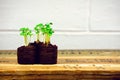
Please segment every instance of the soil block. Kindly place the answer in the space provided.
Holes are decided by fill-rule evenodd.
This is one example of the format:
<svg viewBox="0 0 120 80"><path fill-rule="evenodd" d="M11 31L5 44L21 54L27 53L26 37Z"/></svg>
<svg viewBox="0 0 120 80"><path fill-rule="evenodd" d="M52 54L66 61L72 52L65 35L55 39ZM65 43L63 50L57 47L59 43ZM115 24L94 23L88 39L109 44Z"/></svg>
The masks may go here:
<svg viewBox="0 0 120 80"><path fill-rule="evenodd" d="M36 56L35 54L36 59L35 64L39 64L39 59L38 61L39 57L39 54L41 50L41 46L43 45L43 42L38 42L34 41L34 43L30 43L29 45L31 45L35 47Z"/></svg>
<svg viewBox="0 0 120 80"><path fill-rule="evenodd" d="M40 46L38 53L39 51L38 58L38 63L41 64L56 64L57 62L57 46L55 45L50 44L47 46L44 44L42 44L41 47Z"/></svg>
<svg viewBox="0 0 120 80"><path fill-rule="evenodd" d="M36 63L36 51L34 46L30 45L28 46L22 46L17 49L17 60L19 64L32 64Z"/></svg>

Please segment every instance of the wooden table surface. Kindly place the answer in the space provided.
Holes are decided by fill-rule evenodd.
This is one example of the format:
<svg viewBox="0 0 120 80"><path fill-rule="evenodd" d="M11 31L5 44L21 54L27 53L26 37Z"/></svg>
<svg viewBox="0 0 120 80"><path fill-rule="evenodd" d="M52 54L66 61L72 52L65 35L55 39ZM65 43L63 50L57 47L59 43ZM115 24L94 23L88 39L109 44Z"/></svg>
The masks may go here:
<svg viewBox="0 0 120 80"><path fill-rule="evenodd" d="M120 80L120 56L117 55L119 54L114 55L116 53L111 53L111 55L99 56L100 55L92 56L85 55L83 56L58 56L58 62L57 64L49 65L36 64L26 65L21 65L17 63L17 59L16 55L10 55L10 56L6 54L7 55L0 54L0 80ZM111 56L112 54L113 56Z"/></svg>

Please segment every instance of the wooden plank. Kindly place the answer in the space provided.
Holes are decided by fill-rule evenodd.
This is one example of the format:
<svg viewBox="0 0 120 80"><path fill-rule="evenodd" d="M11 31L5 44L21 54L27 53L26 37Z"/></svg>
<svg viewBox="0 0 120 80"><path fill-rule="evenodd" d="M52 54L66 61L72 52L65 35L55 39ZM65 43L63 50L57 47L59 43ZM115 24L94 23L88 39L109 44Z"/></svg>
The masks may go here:
<svg viewBox="0 0 120 80"><path fill-rule="evenodd" d="M120 78L120 56L118 56L119 52L119 50L111 51L93 51L92 50L88 51L81 51L80 50L80 55L77 54L79 53L76 49L76 51L72 50L73 51L66 51L60 52L59 50L58 62L57 64L49 65L36 64L26 65L21 65L17 63L17 59L15 51L2 51L0 55L0 79L3 80L9 79L10 80L47 80L119 80ZM94 54L96 54L94 56L90 56L91 52L92 52L92 55ZM102 54L106 53L105 55L101 55L99 56L100 53ZM98 53L99 53L98 55L96 55ZM70 55L70 56L68 55L69 53ZM77 55L79 56L76 56Z"/></svg>
<svg viewBox="0 0 120 80"><path fill-rule="evenodd" d="M100 56L93 57L89 57L85 56L83 57L58 57L57 65L58 64L87 64L91 63L94 64L92 63L97 64L120 64L120 57L114 57L108 56L107 58L105 57L98 57ZM0 57L0 63L3 64L17 64L17 57Z"/></svg>
<svg viewBox="0 0 120 80"><path fill-rule="evenodd" d="M95 49L90 49L92 50L86 49L77 50L73 49L75 50L58 50L58 56L60 57L64 57L77 56L77 57L80 56L90 56L88 57L93 56L118 56L116 57L120 56L120 50L118 49L97 49L99 50ZM16 56L17 51L15 50L0 50L0 58L2 56L6 57L7 56L11 57Z"/></svg>
<svg viewBox="0 0 120 80"><path fill-rule="evenodd" d="M61 79L75 80L78 79L110 79L117 78L115 79L119 78L120 80L120 64L113 64L115 65L109 64L110 65L106 64L93 64L95 65L91 64L78 64L80 65L72 64L64 64L48 65L26 65L10 64L0 64L0 78L3 77L3 78L12 79L18 79L16 78L23 79L31 79L29 78L33 79L35 78L40 79L44 79L42 80L47 79L45 80L54 79L58 80Z"/></svg>

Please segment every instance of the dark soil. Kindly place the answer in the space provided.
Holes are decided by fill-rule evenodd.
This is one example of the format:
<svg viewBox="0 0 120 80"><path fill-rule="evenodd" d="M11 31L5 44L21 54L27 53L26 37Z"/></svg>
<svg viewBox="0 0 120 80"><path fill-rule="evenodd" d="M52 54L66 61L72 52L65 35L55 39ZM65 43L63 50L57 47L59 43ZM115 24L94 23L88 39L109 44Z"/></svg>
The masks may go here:
<svg viewBox="0 0 120 80"><path fill-rule="evenodd" d="M36 57L35 47L31 45L27 46L22 46L17 49L17 58L18 56L17 60L18 58L18 63L21 64L34 64L36 60L36 59L35 55Z"/></svg>
<svg viewBox="0 0 120 80"><path fill-rule="evenodd" d="M56 64L57 62L57 46L56 45L48 44L48 46L42 42L37 42L39 43L33 42L35 43L30 43L29 46L25 46L27 47L23 46L19 47L17 51L18 61L19 64Z"/></svg>
<svg viewBox="0 0 120 80"><path fill-rule="evenodd" d="M39 64L38 57L39 59L39 53L41 48L41 44L42 46L43 42L37 42L39 43L36 42L28 44L31 45L35 47L36 57L35 55L36 59L35 64Z"/></svg>
<svg viewBox="0 0 120 80"><path fill-rule="evenodd" d="M49 44L47 47L44 43L43 46L42 44L39 52L38 62L41 64L56 64L57 62L57 46L55 45Z"/></svg>

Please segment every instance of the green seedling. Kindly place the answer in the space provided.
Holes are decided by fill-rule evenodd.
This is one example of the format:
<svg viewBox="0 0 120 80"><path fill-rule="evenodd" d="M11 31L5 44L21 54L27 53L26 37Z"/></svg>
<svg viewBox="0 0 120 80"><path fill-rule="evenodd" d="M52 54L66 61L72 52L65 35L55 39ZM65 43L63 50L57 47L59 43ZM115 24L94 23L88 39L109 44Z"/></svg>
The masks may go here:
<svg viewBox="0 0 120 80"><path fill-rule="evenodd" d="M44 27L45 26L41 23L37 25L34 27L34 28L36 35L36 42L39 42L40 40L40 34L41 34Z"/></svg>
<svg viewBox="0 0 120 80"><path fill-rule="evenodd" d="M21 33L19 34L22 36L24 36L24 40L25 46L28 46L29 42L28 41L28 36L32 37L30 36L32 36L32 32L29 28L23 27L24 28L20 28Z"/></svg>
<svg viewBox="0 0 120 80"><path fill-rule="evenodd" d="M51 27L52 23L47 23L49 24L45 24L43 30L42 30L44 37L45 35L45 40L44 42L47 46L50 42L50 38L54 32L52 28Z"/></svg>

